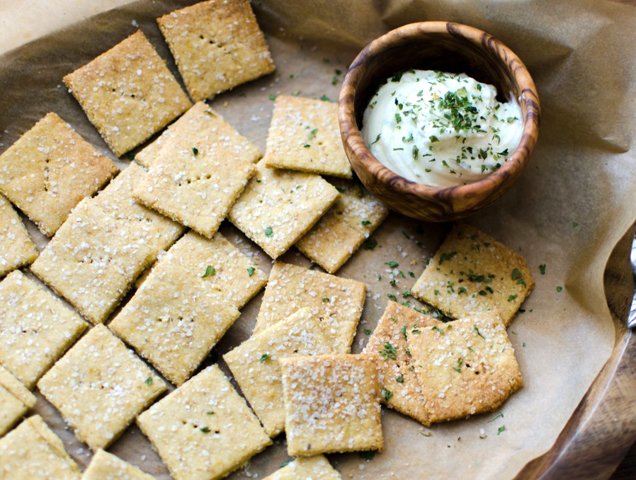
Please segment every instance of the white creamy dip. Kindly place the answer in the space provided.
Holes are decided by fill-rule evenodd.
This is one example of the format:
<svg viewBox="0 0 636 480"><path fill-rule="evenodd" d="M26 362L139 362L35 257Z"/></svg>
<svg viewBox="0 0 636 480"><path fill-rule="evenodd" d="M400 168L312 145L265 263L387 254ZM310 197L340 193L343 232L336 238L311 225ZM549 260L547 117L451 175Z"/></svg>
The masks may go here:
<svg viewBox="0 0 636 480"><path fill-rule="evenodd" d="M379 88L364 112L362 133L371 151L380 162L399 175L414 182L443 187L473 182L498 169L519 144L523 129L520 107L514 100L504 103L497 101L495 87L477 81L465 74L455 74L424 70L410 70L391 78Z"/></svg>

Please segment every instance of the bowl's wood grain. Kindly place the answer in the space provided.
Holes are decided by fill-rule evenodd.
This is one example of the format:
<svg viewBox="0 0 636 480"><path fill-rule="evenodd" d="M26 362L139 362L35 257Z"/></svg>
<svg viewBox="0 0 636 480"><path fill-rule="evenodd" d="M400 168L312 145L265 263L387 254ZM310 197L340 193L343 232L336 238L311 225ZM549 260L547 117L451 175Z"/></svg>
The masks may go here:
<svg viewBox="0 0 636 480"><path fill-rule="evenodd" d="M345 78L339 101L339 120L346 153L355 172L367 188L394 210L411 217L428 221L450 221L465 217L490 204L503 195L520 175L537 140L540 110L536 87L526 68L518 57L504 44L487 33L472 27L450 22L420 22L400 27L378 38L365 47L352 63ZM412 182L398 175L378 161L369 150L360 132L364 109L382 81L398 73L412 68L439 70L458 73L463 72L483 82L495 85L500 100L517 99L520 103L524 125L524 131L519 145L501 168L477 182L445 188L440 188Z"/></svg>
<svg viewBox="0 0 636 480"><path fill-rule="evenodd" d="M551 449L540 457L527 464L517 476L517 480L535 478L555 480L568 479L604 479L609 478L636 440L636 334L625 327L633 290L632 274L627 261L634 233L632 228L616 247L606 269L605 284L609 305L616 328L616 342L610 358L591 386Z"/></svg>

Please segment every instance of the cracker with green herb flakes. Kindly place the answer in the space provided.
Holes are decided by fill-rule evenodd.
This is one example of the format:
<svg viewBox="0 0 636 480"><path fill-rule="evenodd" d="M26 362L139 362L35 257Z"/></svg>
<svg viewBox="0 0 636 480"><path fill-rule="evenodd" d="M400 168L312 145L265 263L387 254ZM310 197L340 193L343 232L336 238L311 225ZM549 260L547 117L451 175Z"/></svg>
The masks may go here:
<svg viewBox="0 0 636 480"><path fill-rule="evenodd" d="M259 150L203 102L199 102L170 127L170 139L162 141L163 145L152 160L148 172L141 176L134 189L134 198L142 204L159 212L209 238L216 232L232 206L246 186L255 169L254 164L261 156Z"/></svg>
<svg viewBox="0 0 636 480"><path fill-rule="evenodd" d="M180 225L137 204L132 198L132 185L139 177L141 166L130 165L93 199L83 199L45 248L36 262L31 266L31 270L50 287L67 300L86 318L93 323L102 323L114 309L144 269L151 265L159 253L176 241L183 229Z"/></svg>
<svg viewBox="0 0 636 480"><path fill-rule="evenodd" d="M148 438L175 480L209 480L222 478L240 467L247 461L272 443L245 401L235 390L217 365L213 365L204 370L137 417L137 425Z"/></svg>
<svg viewBox="0 0 636 480"><path fill-rule="evenodd" d="M0 195L0 277L18 268L31 264L38 256L38 251L20 217L7 199Z"/></svg>
<svg viewBox="0 0 636 480"><path fill-rule="evenodd" d="M318 455L313 457L297 458L278 470L263 479L264 480L341 480L341 476L339 472L333 468L327 459L322 455Z"/></svg>
<svg viewBox="0 0 636 480"><path fill-rule="evenodd" d="M504 245L472 226L465 224L457 224L451 231L411 290L413 296L434 306L452 318L486 315L501 318L505 325L509 324L517 311L534 287L534 281L525 259Z"/></svg>
<svg viewBox="0 0 636 480"><path fill-rule="evenodd" d="M68 216L73 207L83 198L92 195L117 173L118 169L110 159L102 155L89 143L85 140L68 124L55 113L48 113L23 135L0 156L0 191L31 219L45 235L51 237Z"/></svg>
<svg viewBox="0 0 636 480"><path fill-rule="evenodd" d="M142 32L138 31L121 42L80 68L65 76L63 80L86 114L91 123L95 126L113 152L120 156L138 146L189 108L191 103L162 59Z"/></svg>
<svg viewBox="0 0 636 480"><path fill-rule="evenodd" d="M325 453L376 450L383 449L383 438L381 420L380 393L376 358L371 354L347 355L294 356L281 359L282 378L285 409L285 427L288 454L292 456L309 456Z"/></svg>
<svg viewBox="0 0 636 480"><path fill-rule="evenodd" d="M122 433L135 417L167 389L165 382L159 377L103 325L96 325L81 339L38 381L37 386L44 397L59 410L64 419L74 430L76 436L94 450L107 447Z"/></svg>
<svg viewBox="0 0 636 480"><path fill-rule="evenodd" d="M27 411L35 406L36 402L36 397L16 378L7 370L0 365L0 436L4 435Z"/></svg>
<svg viewBox="0 0 636 480"><path fill-rule="evenodd" d="M0 439L0 478L10 480L80 480L81 476L80 468L67 453L61 440L46 424L39 415L35 415L25 420L16 428Z"/></svg>
<svg viewBox="0 0 636 480"><path fill-rule="evenodd" d="M154 477L144 472L137 467L127 462L112 454L100 449L94 455L88 467L82 476L82 480L154 480Z"/></svg>
<svg viewBox="0 0 636 480"><path fill-rule="evenodd" d="M363 352L376 355L379 359L378 366L382 391L382 399L385 404L403 414L411 417L426 426L430 425L426 407L427 400L419 380L413 369L413 358L407 343L408 337L412 335L420 335L423 328L438 323L435 319L417 312L412 309L390 301L371 336Z"/></svg>
<svg viewBox="0 0 636 480"><path fill-rule="evenodd" d="M159 27L175 59L178 69L191 96L196 101L205 99L249 81L270 73L276 69L263 35L247 0L238 0L230 2L219 0L213 0L195 4L169 13L157 19Z"/></svg>
<svg viewBox="0 0 636 480"><path fill-rule="evenodd" d="M53 294L19 271L14 271L0 282L0 363L28 387L32 388L36 382L53 364L82 334L88 326L77 313L69 308Z"/></svg>
<svg viewBox="0 0 636 480"><path fill-rule="evenodd" d="M338 198L338 192L333 186L317 175L271 169L264 166L262 160L257 166L257 170L243 193L230 211L229 218L232 223L257 244L271 257L275 259L284 253L315 225L322 216Z"/></svg>
<svg viewBox="0 0 636 480"><path fill-rule="evenodd" d="M333 353L331 338L325 335L322 320L308 308L302 308L287 318L252 336L229 352L223 357L242 391L270 437L274 437L284 430L285 414L282 396L281 374L279 360L292 355L316 355Z"/></svg>
<svg viewBox="0 0 636 480"><path fill-rule="evenodd" d="M181 385L200 364L214 346L240 315L238 309L244 306L266 283L266 274L252 265L250 260L218 232L211 241L191 232L174 244L157 262L137 292L109 325L110 329L123 339L173 383Z"/></svg>
<svg viewBox="0 0 636 480"><path fill-rule="evenodd" d="M352 171L343 147L338 122L337 104L314 99L293 96L279 95L276 99L269 129L264 160L266 167L280 168L352 179Z"/></svg>
<svg viewBox="0 0 636 480"><path fill-rule="evenodd" d="M322 318L326 325L326 334L332 338L334 353L349 353L364 306L366 294L366 284L355 280L343 278L290 264L276 262L271 270L268 282L258 315L254 332L256 334L286 318L298 310L305 307L310 308L314 314Z"/></svg>
<svg viewBox="0 0 636 480"><path fill-rule="evenodd" d="M500 320L480 317L461 319L447 323L436 321L435 325L422 328L421 335L410 335L407 340L413 359L413 365L427 401L425 407L432 423L447 421L496 410L506 401L509 396L522 387L522 378L513 348L507 335L506 328Z"/></svg>
<svg viewBox="0 0 636 480"><path fill-rule="evenodd" d="M334 184L340 193L339 197L331 208L308 233L297 242L296 247L310 259L330 273L335 273L358 249L371 234L384 220L388 214L386 206L356 183L341 181Z"/></svg>

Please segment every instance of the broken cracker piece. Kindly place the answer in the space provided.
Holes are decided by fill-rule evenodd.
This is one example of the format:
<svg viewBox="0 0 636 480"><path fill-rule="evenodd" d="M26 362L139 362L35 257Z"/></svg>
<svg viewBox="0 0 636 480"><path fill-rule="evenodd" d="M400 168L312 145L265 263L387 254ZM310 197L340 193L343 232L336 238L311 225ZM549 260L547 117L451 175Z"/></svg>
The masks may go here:
<svg viewBox="0 0 636 480"><path fill-rule="evenodd" d="M378 367L380 374L380 381L382 388L382 399L385 404L401 413L409 416L426 426L431 425L425 408L427 400L419 380L412 367L413 362L412 355L408 347L407 338L412 335L420 335L423 327L438 323L434 318L421 314L410 308L402 306L395 302L389 301L385 310L370 338L363 352L375 355L378 359Z"/></svg>
<svg viewBox="0 0 636 480"><path fill-rule="evenodd" d="M310 308L314 314L323 319L327 327L326 333L332 337L335 353L349 353L364 306L366 294L366 284L352 279L347 279L290 264L276 262L272 269L258 315L254 333L258 333L272 325L288 317L299 309L305 307Z"/></svg>
<svg viewBox="0 0 636 480"><path fill-rule="evenodd" d="M92 195L117 173L118 169L110 159L102 155L89 143L80 136L74 129L55 113L48 113L23 135L0 156L0 191L31 219L45 235L51 237L68 216L72 208L83 198Z"/></svg>
<svg viewBox="0 0 636 480"><path fill-rule="evenodd" d="M264 161L266 166L272 168L282 168L304 172L348 178L352 178L352 170L344 150L340 133L336 103L307 98L283 95L279 95L276 99L268 134Z"/></svg>
<svg viewBox="0 0 636 480"><path fill-rule="evenodd" d="M407 340L409 349L413 357L413 365L424 395L427 400L425 406L431 423L460 419L472 415L493 411L500 407L510 395L522 387L522 379L517 360L503 323L497 319L473 317L461 319L447 323L436 321L434 325L423 327L419 335L409 335Z"/></svg>
<svg viewBox="0 0 636 480"><path fill-rule="evenodd" d="M285 417L279 360L292 355L316 355L334 352L332 339L324 334L322 320L308 308L303 308L284 320L252 336L229 352L223 357L242 391L270 437L276 436L284 429Z"/></svg>
<svg viewBox="0 0 636 480"><path fill-rule="evenodd" d="M284 253L318 222L320 218L336 200L339 194L334 187L317 175L271 169L264 166L262 160L257 166L257 170L244 191L230 211L229 220L247 236L256 243L271 257L275 259Z"/></svg>
<svg viewBox="0 0 636 480"><path fill-rule="evenodd" d="M91 122L96 128L114 153L120 156L142 143L177 117L190 107L191 103L162 59L142 32L138 31L90 62L64 77L64 82L78 102Z"/></svg>
<svg viewBox="0 0 636 480"><path fill-rule="evenodd" d="M263 35L257 23L249 2L245 0L225 1L213 0L198 3L169 13L157 19L159 27L175 59L178 69L191 96L195 101L199 101L274 71L275 67Z"/></svg>
<svg viewBox="0 0 636 480"><path fill-rule="evenodd" d="M261 156L259 150L203 102L199 102L169 128L170 139L162 139L162 146L152 159L148 172L142 175L134 189L134 198L142 204L161 213L209 238L215 233L254 172L254 164Z"/></svg>
<svg viewBox="0 0 636 480"><path fill-rule="evenodd" d="M103 325L96 325L68 351L38 382L38 387L43 396L58 409L66 421L74 430L76 436L94 450L107 447L121 434L134 418L167 389L165 382L148 367Z"/></svg>
<svg viewBox="0 0 636 480"><path fill-rule="evenodd" d="M311 260L319 265L330 273L335 273L357 250L370 235L384 220L388 214L387 207L358 184L351 182L342 181L333 183L340 193L339 197L331 208L308 233L297 242L296 247Z"/></svg>
<svg viewBox="0 0 636 480"><path fill-rule="evenodd" d="M380 393L376 360L373 355L354 355L294 356L281 359L282 376L286 419L285 424L288 454L294 456L310 456L322 453L379 450L383 449L383 438L381 422Z"/></svg>
<svg viewBox="0 0 636 480"><path fill-rule="evenodd" d="M137 417L137 425L149 439L175 480L208 480L219 479L229 474L272 443L245 401L235 390L217 365L212 365L201 372Z"/></svg>
<svg viewBox="0 0 636 480"><path fill-rule="evenodd" d="M7 370L0 365L0 437L6 433L29 410L35 406L36 402L36 397L16 378Z"/></svg>
<svg viewBox="0 0 636 480"><path fill-rule="evenodd" d="M278 470L263 479L264 480L341 480L341 476L339 472L333 468L327 459L322 455L310 457L303 457L297 458Z"/></svg>
<svg viewBox="0 0 636 480"><path fill-rule="evenodd" d="M31 264L38 256L38 251L27 231L20 217L7 199L0 195L0 277L18 268Z"/></svg>
<svg viewBox="0 0 636 480"><path fill-rule="evenodd" d="M70 309L52 293L19 271L14 271L0 282L0 363L29 388L33 387L37 381L53 364L82 334L88 326L77 313Z"/></svg>
<svg viewBox="0 0 636 480"><path fill-rule="evenodd" d="M459 224L454 226L411 290L415 297L432 305L453 318L488 315L493 318L500 317L505 325L509 324L517 311L534 287L534 281L524 258L504 245L472 226L465 224Z"/></svg>
<svg viewBox="0 0 636 480"><path fill-rule="evenodd" d="M114 455L103 450L99 449L94 455L88 467L82 476L82 480L154 480L154 477L144 472L137 467L128 463Z"/></svg>
<svg viewBox="0 0 636 480"><path fill-rule="evenodd" d="M10 480L80 480L81 472L78 466L65 450L62 441L45 423L38 414L25 420L16 428L0 439L0 478Z"/></svg>

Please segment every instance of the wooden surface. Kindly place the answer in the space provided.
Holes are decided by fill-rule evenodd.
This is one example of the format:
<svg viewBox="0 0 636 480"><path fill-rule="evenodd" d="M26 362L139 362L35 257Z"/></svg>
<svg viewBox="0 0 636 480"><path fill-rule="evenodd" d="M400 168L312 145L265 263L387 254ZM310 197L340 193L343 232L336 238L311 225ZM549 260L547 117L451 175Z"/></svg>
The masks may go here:
<svg viewBox="0 0 636 480"><path fill-rule="evenodd" d="M636 440L636 335L625 326L634 285L628 259L634 233L633 229L625 235L612 254L605 274L605 287L612 316L616 324L616 344L612 355L584 398L550 451L531 462L519 473L518 479L534 478L551 479L603 479L610 478L627 453L632 448L631 456L627 459L613 478L636 479L636 449L631 447Z"/></svg>

